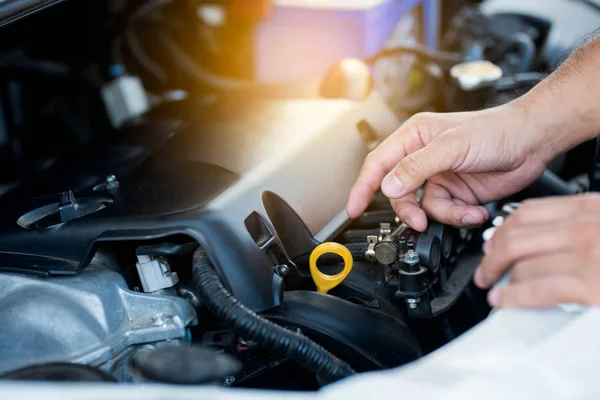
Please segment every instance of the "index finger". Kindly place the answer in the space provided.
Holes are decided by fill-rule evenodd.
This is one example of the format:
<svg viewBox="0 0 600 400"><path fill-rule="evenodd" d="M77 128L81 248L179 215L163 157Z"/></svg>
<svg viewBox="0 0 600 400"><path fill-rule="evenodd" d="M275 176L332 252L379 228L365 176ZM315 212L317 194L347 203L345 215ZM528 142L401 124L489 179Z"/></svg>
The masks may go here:
<svg viewBox="0 0 600 400"><path fill-rule="evenodd" d="M374 194L379 189L383 178L407 155L405 131L411 128L404 125L385 140L374 150L367 156L356 181L350 193L347 208L348 215L352 218L357 218L366 209Z"/></svg>

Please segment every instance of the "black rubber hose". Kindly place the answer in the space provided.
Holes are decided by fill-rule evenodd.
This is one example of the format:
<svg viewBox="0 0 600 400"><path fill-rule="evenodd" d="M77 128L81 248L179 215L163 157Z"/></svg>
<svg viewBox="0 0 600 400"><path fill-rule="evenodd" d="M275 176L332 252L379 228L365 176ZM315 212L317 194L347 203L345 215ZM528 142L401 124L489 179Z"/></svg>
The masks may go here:
<svg viewBox="0 0 600 400"><path fill-rule="evenodd" d="M395 211L391 210L369 211L364 213L354 221L352 222L351 226L353 229L368 228L379 228L379 223L394 223L396 216Z"/></svg>
<svg viewBox="0 0 600 400"><path fill-rule="evenodd" d="M366 243L350 243L343 245L349 250L352 255L354 261L364 261L367 259L365 254L368 248L368 244ZM319 263L327 264L331 264L340 263L344 260L338 255L331 253L327 253L319 257ZM301 256L300 256L293 260L295 264L308 264L310 256L310 254L306 254Z"/></svg>
<svg viewBox="0 0 600 400"><path fill-rule="evenodd" d="M347 244L356 243L367 243L367 236L379 236L381 230L375 229L360 229L358 230L351 230L345 231L342 235L342 243L349 243Z"/></svg>
<svg viewBox="0 0 600 400"><path fill-rule="evenodd" d="M247 340L255 341L263 348L273 352L280 357L289 358L313 373L325 383L333 382L355 374L354 370L345 362L341 360L302 334L288 330L265 319L241 304L225 287L216 271L211 264L204 249L198 247L193 256L193 280L198 295L216 316L233 327L235 332Z"/></svg>

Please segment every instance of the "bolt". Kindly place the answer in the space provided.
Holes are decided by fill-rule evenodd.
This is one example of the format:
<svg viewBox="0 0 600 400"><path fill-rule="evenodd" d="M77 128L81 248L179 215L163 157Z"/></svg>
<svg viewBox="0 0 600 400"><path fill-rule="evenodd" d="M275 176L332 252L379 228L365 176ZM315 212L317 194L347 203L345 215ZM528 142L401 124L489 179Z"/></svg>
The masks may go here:
<svg viewBox="0 0 600 400"><path fill-rule="evenodd" d="M418 306L419 301L420 303L420 298L406 298L406 302L409 308L412 309L416 309Z"/></svg>
<svg viewBox="0 0 600 400"><path fill-rule="evenodd" d="M287 276L290 272L290 268L288 265L284 264L277 266L276 271L277 269L277 273L281 276Z"/></svg>
<svg viewBox="0 0 600 400"><path fill-rule="evenodd" d="M153 317L152 320L155 326L162 326L166 325L170 318L164 314L161 313Z"/></svg>
<svg viewBox="0 0 600 400"><path fill-rule="evenodd" d="M227 376L224 380L224 384L228 386L231 386L236 380L234 376Z"/></svg>
<svg viewBox="0 0 600 400"><path fill-rule="evenodd" d="M404 262L409 265L415 265L419 263L419 257L417 253L415 251L411 250L406 253L404 258Z"/></svg>
<svg viewBox="0 0 600 400"><path fill-rule="evenodd" d="M115 175L110 175L105 178L106 188L109 190L115 189L115 188L119 187L120 184Z"/></svg>

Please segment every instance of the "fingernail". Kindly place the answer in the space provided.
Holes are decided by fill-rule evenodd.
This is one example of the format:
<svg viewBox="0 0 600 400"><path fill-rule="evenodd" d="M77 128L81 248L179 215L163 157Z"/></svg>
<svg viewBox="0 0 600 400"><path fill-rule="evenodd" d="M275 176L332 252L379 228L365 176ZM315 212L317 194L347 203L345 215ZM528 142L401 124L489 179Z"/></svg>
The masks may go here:
<svg viewBox="0 0 600 400"><path fill-rule="evenodd" d="M382 190L384 194L388 197L395 198L401 197L403 193L404 189L404 184L400 181L398 177L393 174L388 174L384 179L382 183Z"/></svg>
<svg viewBox="0 0 600 400"><path fill-rule="evenodd" d="M403 222L411 227L415 226L414 225L414 222L412 218L410 217L403 219L403 221L401 222Z"/></svg>
<svg viewBox="0 0 600 400"><path fill-rule="evenodd" d="M473 278L473 280L476 286L480 288L484 288L485 286L485 279L482 272L480 268L477 268L475 272Z"/></svg>
<svg viewBox="0 0 600 400"><path fill-rule="evenodd" d="M469 226L476 225L480 223L479 219L478 219L474 216L470 214L466 214L462 219L462 223L465 225Z"/></svg>
<svg viewBox="0 0 600 400"><path fill-rule="evenodd" d="M485 255L489 254L492 248L491 241L489 240L487 241L485 241L483 245L483 251Z"/></svg>
<svg viewBox="0 0 600 400"><path fill-rule="evenodd" d="M492 289L488 294L487 298L489 303L492 307L496 307L500 305L501 296L500 289Z"/></svg>

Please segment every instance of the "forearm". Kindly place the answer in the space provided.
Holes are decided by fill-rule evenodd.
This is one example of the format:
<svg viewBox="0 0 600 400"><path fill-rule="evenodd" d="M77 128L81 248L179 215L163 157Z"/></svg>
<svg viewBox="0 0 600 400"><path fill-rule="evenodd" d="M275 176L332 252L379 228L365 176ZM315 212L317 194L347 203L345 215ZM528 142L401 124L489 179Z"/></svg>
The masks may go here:
<svg viewBox="0 0 600 400"><path fill-rule="evenodd" d="M546 161L572 148L581 143L594 137L600 133L600 35L575 51L555 72L524 96L516 101L527 117L527 124L532 124L528 127L538 136L536 139Z"/></svg>

